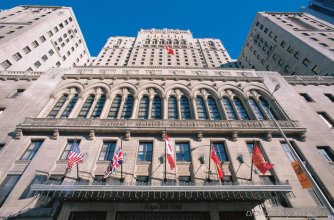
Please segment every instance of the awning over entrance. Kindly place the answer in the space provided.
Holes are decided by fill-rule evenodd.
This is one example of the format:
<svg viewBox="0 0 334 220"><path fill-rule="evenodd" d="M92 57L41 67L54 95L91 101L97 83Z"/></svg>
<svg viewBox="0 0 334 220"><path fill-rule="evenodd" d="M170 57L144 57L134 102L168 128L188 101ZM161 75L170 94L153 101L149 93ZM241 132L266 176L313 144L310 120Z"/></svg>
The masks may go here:
<svg viewBox="0 0 334 220"><path fill-rule="evenodd" d="M275 197L281 197L292 191L292 186L283 183L275 185L247 184L243 185L239 184L229 185L218 185L206 184L162 185L161 183L140 185L125 183L114 185L93 184L81 185L72 185L64 183L60 185L47 182L42 184L34 184L31 186L31 190L38 194L62 200L107 200L130 201L173 201L230 201L263 201Z"/></svg>

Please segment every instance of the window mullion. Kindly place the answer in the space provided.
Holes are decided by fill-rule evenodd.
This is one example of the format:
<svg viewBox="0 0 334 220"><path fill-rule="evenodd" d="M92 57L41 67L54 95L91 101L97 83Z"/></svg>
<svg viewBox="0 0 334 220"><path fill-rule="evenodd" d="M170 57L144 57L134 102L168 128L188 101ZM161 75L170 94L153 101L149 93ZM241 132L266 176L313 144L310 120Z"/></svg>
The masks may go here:
<svg viewBox="0 0 334 220"><path fill-rule="evenodd" d="M101 94L99 93L97 94L96 94L93 102L91 106L90 107L89 111L86 118L91 118L93 112L97 103L99 100L101 96Z"/></svg>
<svg viewBox="0 0 334 220"><path fill-rule="evenodd" d="M71 100L73 98L74 94L69 94L71 95L68 95L66 100L63 105L58 112L56 116L56 118L60 118L67 106Z"/></svg>

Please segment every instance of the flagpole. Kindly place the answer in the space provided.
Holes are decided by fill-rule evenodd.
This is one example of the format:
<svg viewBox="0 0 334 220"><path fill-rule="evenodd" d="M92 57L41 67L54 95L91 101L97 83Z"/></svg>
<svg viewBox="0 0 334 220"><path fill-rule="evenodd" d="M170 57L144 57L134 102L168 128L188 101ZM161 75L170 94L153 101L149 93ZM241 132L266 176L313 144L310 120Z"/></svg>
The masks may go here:
<svg viewBox="0 0 334 220"><path fill-rule="evenodd" d="M123 176L123 166L124 158L121 164L121 175L120 182L123 182L124 181ZM123 155L122 144L122 135L121 137L121 147L122 153Z"/></svg>
<svg viewBox="0 0 334 220"><path fill-rule="evenodd" d="M253 153L255 145L255 141L253 138L253 146L252 153L251 157L252 155L251 169L250 181L252 181L253 171L253 163L254 165L253 160Z"/></svg>
<svg viewBox="0 0 334 220"><path fill-rule="evenodd" d="M165 128L165 134L164 138L165 142L165 158L164 162L165 162L164 166L165 168L164 181L166 184L167 180L167 149L166 134L167 134L166 127Z"/></svg>
<svg viewBox="0 0 334 220"><path fill-rule="evenodd" d="M211 155L212 147L211 138L210 140L210 144L209 159L209 163L208 176L207 181L210 182L211 182L210 176L211 172Z"/></svg>
<svg viewBox="0 0 334 220"><path fill-rule="evenodd" d="M81 179L79 177L79 163L78 162L76 163L77 167L77 180Z"/></svg>

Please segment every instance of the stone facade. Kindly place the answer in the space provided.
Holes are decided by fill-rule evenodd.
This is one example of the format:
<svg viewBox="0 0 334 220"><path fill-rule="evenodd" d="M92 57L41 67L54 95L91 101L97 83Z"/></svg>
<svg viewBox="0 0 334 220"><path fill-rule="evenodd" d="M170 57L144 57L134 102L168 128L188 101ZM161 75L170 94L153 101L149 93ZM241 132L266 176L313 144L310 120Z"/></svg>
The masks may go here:
<svg viewBox="0 0 334 220"><path fill-rule="evenodd" d="M263 71L276 71L283 75L333 75L334 62L333 58L334 52L334 27L333 25L306 13L272 13L260 12L257 15L244 45L238 61L239 65L243 68L251 68Z"/></svg>

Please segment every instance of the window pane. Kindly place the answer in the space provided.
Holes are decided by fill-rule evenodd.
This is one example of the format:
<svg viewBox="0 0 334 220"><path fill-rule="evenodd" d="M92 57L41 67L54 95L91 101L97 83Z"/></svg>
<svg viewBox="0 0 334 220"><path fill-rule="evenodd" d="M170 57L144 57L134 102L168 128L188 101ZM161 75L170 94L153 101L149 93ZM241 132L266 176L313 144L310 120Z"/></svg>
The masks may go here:
<svg viewBox="0 0 334 220"><path fill-rule="evenodd" d="M248 101L254 113L258 120L265 120L265 117L258 105L256 101L252 99L249 99Z"/></svg>
<svg viewBox="0 0 334 220"><path fill-rule="evenodd" d="M99 160L107 160L111 161L113 157L114 151L116 146L116 142L103 142L103 144L99 158Z"/></svg>
<svg viewBox="0 0 334 220"><path fill-rule="evenodd" d="M204 101L202 97L197 96L196 99L196 104L197 108L198 116L200 120L206 120L208 119L207 115L207 111L206 110Z"/></svg>
<svg viewBox="0 0 334 220"><path fill-rule="evenodd" d="M106 97L103 93L103 96L102 94L96 104L91 116L93 118L99 118L101 114L106 100Z"/></svg>
<svg viewBox="0 0 334 220"><path fill-rule="evenodd" d="M271 116L268 111L269 107L269 105L267 101L261 97L260 98L259 100L261 105L266 112L269 119L271 120L273 119L272 116L277 120L278 120L278 118L274 112L273 112L271 108L270 109Z"/></svg>
<svg viewBox="0 0 334 220"><path fill-rule="evenodd" d="M208 104L210 115L212 120L219 120L221 119L219 111L217 107L216 102L212 97L208 97Z"/></svg>
<svg viewBox="0 0 334 220"><path fill-rule="evenodd" d="M43 183L47 178L47 176L43 175L36 175L30 183L26 188L22 194L19 199L24 199L32 197L34 194L34 192L30 190L32 184Z"/></svg>
<svg viewBox="0 0 334 220"><path fill-rule="evenodd" d="M326 160L330 162L334 162L334 156L330 150L330 148L328 147L317 147L319 152Z"/></svg>
<svg viewBox="0 0 334 220"><path fill-rule="evenodd" d="M184 96L182 96L180 101L181 109L181 118L182 120L186 120L191 119L191 116L189 103L188 98L187 98Z"/></svg>
<svg viewBox="0 0 334 220"><path fill-rule="evenodd" d="M138 156L138 160L141 161L152 161L152 153L153 143L149 142L141 142L139 143Z"/></svg>
<svg viewBox="0 0 334 220"><path fill-rule="evenodd" d="M192 161L190 159L190 152L189 143L176 143L176 161L190 161L188 162Z"/></svg>
<svg viewBox="0 0 334 220"><path fill-rule="evenodd" d="M83 106L82 107L80 112L78 118L86 118L92 105L94 101L95 96L94 95L90 95L86 100Z"/></svg>
<svg viewBox="0 0 334 220"><path fill-rule="evenodd" d="M226 152L224 143L213 143L213 146L215 150L217 155L221 162L228 161L227 155Z"/></svg>
<svg viewBox="0 0 334 220"><path fill-rule="evenodd" d="M155 119L161 119L161 98L159 96L155 96L153 100L152 107L152 118Z"/></svg>
<svg viewBox="0 0 334 220"><path fill-rule="evenodd" d="M60 97L58 101L51 111L48 116L48 118L55 118L58 113L66 101L66 100L68 96L69 95L65 94L64 95Z"/></svg>
<svg viewBox="0 0 334 220"><path fill-rule="evenodd" d="M234 98L233 100L238 113L239 113L239 115L242 121L243 120L249 120L249 117L246 111L246 110L243 105L239 98Z"/></svg>
<svg viewBox="0 0 334 220"><path fill-rule="evenodd" d="M69 153L71 149L73 144L74 144L75 141L67 141L67 144L65 149L60 159L62 160L66 160ZM80 142L81 141L76 141L79 146Z"/></svg>
<svg viewBox="0 0 334 220"><path fill-rule="evenodd" d="M149 97L147 96L143 96L140 102L138 116L139 119L148 119L149 103Z"/></svg>
<svg viewBox="0 0 334 220"><path fill-rule="evenodd" d="M286 154L291 162L293 161L297 161L297 157L296 159L292 152L290 148L286 142L281 142L281 145Z"/></svg>
<svg viewBox="0 0 334 220"><path fill-rule="evenodd" d="M133 100L134 100L132 95L128 95L126 99L125 100L121 117L123 119L130 119L132 111L133 105Z"/></svg>
<svg viewBox="0 0 334 220"><path fill-rule="evenodd" d="M32 141L30 144L28 148L24 154L21 158L21 160L32 160L39 149L43 142L43 140L39 140L41 141Z"/></svg>
<svg viewBox="0 0 334 220"><path fill-rule="evenodd" d="M223 99L223 105L226 112L227 118L229 120L237 120L237 117L235 112L229 99L225 97Z"/></svg>
<svg viewBox="0 0 334 220"><path fill-rule="evenodd" d="M170 98L169 96L168 105L169 119L172 119L177 120L178 118L177 100L176 97L172 96Z"/></svg>
<svg viewBox="0 0 334 220"><path fill-rule="evenodd" d="M14 188L20 177L20 175L8 175L1 184L0 187L0 208L12 190Z"/></svg>
<svg viewBox="0 0 334 220"><path fill-rule="evenodd" d="M66 107L63 113L62 112L61 118L68 118L68 117L72 111L78 99L78 95L74 95L67 106Z"/></svg>
<svg viewBox="0 0 334 220"><path fill-rule="evenodd" d="M111 106L108 116L108 118L115 119L116 119L118 114L121 102L121 96L117 95L114 99Z"/></svg>

